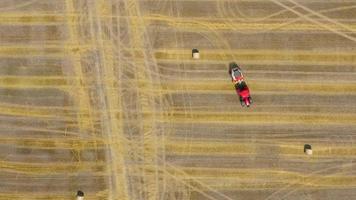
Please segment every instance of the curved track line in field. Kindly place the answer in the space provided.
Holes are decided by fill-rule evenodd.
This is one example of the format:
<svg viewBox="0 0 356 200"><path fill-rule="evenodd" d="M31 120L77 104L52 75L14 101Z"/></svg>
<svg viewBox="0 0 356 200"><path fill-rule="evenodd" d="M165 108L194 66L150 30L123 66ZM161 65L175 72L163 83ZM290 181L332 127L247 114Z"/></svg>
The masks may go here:
<svg viewBox="0 0 356 200"><path fill-rule="evenodd" d="M330 26L331 25L324 24L318 21L313 19L308 16L301 13L289 7L282 3L277 0L269 0L282 7L289 10L290 11L296 14L300 17L304 19L320 26L321 27L325 28L325 29L330 31L338 35L350 40L354 42L356 42L356 38L346 34L337 29ZM353 32L355 31L352 28Z"/></svg>
<svg viewBox="0 0 356 200"><path fill-rule="evenodd" d="M302 188L295 188L288 192L284 195L282 197L278 197L276 196L283 192L288 190L291 188L296 186L300 181L298 180L299 181L295 181L292 183L288 184L284 187L274 192L264 199L264 200L268 200L273 199L277 197L278 199L283 199L293 193L301 189ZM309 177L313 175L322 173L327 172L330 170L337 169L341 167L351 167L355 165L354 163L351 163L347 164L336 164L335 166L326 168L321 170L313 171L312 173L308 173L305 177L309 178ZM313 181L310 181L310 183L313 183Z"/></svg>
<svg viewBox="0 0 356 200"><path fill-rule="evenodd" d="M204 31L214 30L222 32L227 31L232 31L240 33L246 33L250 34L257 30L262 30L262 32L268 30L273 30L277 29L281 31L295 31L299 32L308 31L312 31L314 32L319 31L326 32L323 30L331 30L340 34L341 35L345 35L351 37L342 31L345 29L339 30L341 28L333 23L328 25L324 24L298 12L301 17L308 19L309 23L300 23L294 24L290 22L283 23L283 24L275 22L267 23L257 23L237 22L226 23L230 20L228 18L222 19L215 19L213 22L206 19L188 18L170 18L167 16L155 14L147 17L145 17L146 21L164 22L163 26L168 26L178 28L189 32ZM293 20L298 21L299 19L295 19ZM222 23L221 20L225 20Z"/></svg>
<svg viewBox="0 0 356 200"><path fill-rule="evenodd" d="M238 33L254 34L267 33L274 30L278 30L283 27L288 26L299 21L301 21L302 17L299 16L298 18L292 19L286 22L282 23L278 26L270 28L266 28L265 30L257 31L242 31ZM345 10L356 8L356 5L352 6L348 6L340 7L329 9L327 9L319 11L319 13L326 13ZM309 17L316 15L312 13L308 13L310 14L304 15ZM298 7L299 6L294 6L290 8L293 9L294 9Z"/></svg>
<svg viewBox="0 0 356 200"><path fill-rule="evenodd" d="M319 11L319 13L326 13L345 10L356 8L356 5L352 6L348 6L340 7L329 9L327 9ZM278 29L278 27L275 29L274 28L267 31L255 32L253 33L263 33L274 30L277 30L281 27L287 26L296 22L300 21L302 18L300 15L299 17L292 20L288 22L282 23L279 27ZM310 13L304 16L312 16L316 14ZM297 6L293 6L293 7L290 8L292 9L297 8L295 7Z"/></svg>
<svg viewBox="0 0 356 200"><path fill-rule="evenodd" d="M351 5L349 6L344 6L328 9L321 10L317 13L315 12L311 12L305 16L317 16L317 14L324 13L334 12L339 11L351 9L356 8L356 5ZM244 15L244 20L259 21L264 21L274 16L282 14L288 11L289 10L285 9L283 10L282 10L264 18L254 20L254 18L249 18L245 16ZM228 15L226 16L232 16L237 17L232 10L233 8L233 7L228 5L227 8L228 10L226 11L224 6L223 5L223 9ZM284 23L281 24L281 27L298 21L302 18L300 17L297 18L292 20L288 22ZM295 5L289 8L294 9L300 7L299 5ZM253 32L255 33L259 33L268 32L266 31L263 31L259 32ZM233 20L239 20L239 18L235 19ZM225 2L222 2L225 6ZM231 2L227 2L228 4ZM343 26L347 27L346 25Z"/></svg>
<svg viewBox="0 0 356 200"><path fill-rule="evenodd" d="M324 15L320 14L320 12L317 12L293 0L286 0L297 6L303 9L313 15L320 17L320 18L325 20L329 22L337 25L351 32L351 33L355 33L356 31L356 29L353 29L346 25L337 21L337 20L329 18Z"/></svg>
<svg viewBox="0 0 356 200"><path fill-rule="evenodd" d="M212 192L228 200L233 200L233 199L226 195L213 188L206 184L195 178L192 177L189 179L197 183L202 187L207 189ZM175 166L169 163L167 163L167 166L176 173L179 173L183 175L183 177L190 177L187 173ZM175 176L173 177L178 178L175 180L179 180L182 181L183 184L189 187L195 188L193 187L196 187L191 184L185 182L187 181L179 179L179 178ZM201 193L205 196L210 196L210 199L214 200L218 200L217 199L209 195L205 195L207 194L202 190L195 190L200 193ZM164 171L167 173L172 176L173 176L169 171Z"/></svg>
<svg viewBox="0 0 356 200"><path fill-rule="evenodd" d="M220 1L218 2L220 9L221 9L225 15L235 19L240 20L251 22L260 22L265 21L267 20L283 14L287 12L289 11L285 9L282 9L279 11L273 13L264 17L254 18L246 16L238 7L239 6L230 6L230 3L234 3L236 2L224 1ZM234 9L236 9L238 13L243 19L242 19L238 16L235 14ZM223 5L220 7L220 2ZM227 4L225 7L225 3ZM237 4L232 4L235 5Z"/></svg>
<svg viewBox="0 0 356 200"><path fill-rule="evenodd" d="M27 2L23 3L22 3L12 6L4 7L0 7L0 11L5 11L12 10L25 7L35 3L39 1L40 0L34 0L30 1Z"/></svg>
<svg viewBox="0 0 356 200"><path fill-rule="evenodd" d="M217 199L216 199L208 194L202 190L201 190L197 187L191 184L186 183L186 181L180 179L175 175L171 174L167 172L167 175L170 176L177 181L182 183L184 185L198 192L207 198L211 200L219 200Z"/></svg>

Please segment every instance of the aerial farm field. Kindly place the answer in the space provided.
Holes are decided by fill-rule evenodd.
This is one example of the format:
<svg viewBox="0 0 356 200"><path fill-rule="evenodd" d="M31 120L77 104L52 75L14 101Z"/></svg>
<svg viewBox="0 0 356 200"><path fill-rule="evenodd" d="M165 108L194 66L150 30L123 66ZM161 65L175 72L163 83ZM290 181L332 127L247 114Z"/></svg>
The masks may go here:
<svg viewBox="0 0 356 200"><path fill-rule="evenodd" d="M351 200L356 199L356 67L356 0L87 0L0 0L0 200L75 200L76 190L83 190L86 200ZM250 108L241 106L228 73L228 64L233 61L241 65L254 102ZM305 144L312 145L313 155L306 155L303 150ZM200 49L200 59L192 59L192 48Z"/></svg>

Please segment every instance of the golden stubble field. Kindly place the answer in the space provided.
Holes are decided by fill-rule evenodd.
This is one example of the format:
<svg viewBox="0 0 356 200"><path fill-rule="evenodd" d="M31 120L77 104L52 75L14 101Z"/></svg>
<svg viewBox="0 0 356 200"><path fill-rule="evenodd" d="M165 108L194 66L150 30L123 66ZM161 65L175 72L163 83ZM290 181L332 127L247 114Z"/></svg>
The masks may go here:
<svg viewBox="0 0 356 200"><path fill-rule="evenodd" d="M86 200L313 200L350 200L356 197L356 147L354 143L356 132L356 1L318 0L134 0L1 0L0 8L0 200L52 200L75 199L75 192L80 189L84 191ZM247 109L241 108L227 72L227 65L233 60L242 66L254 100L253 106ZM202 57L197 61L191 58L191 48L199 48ZM303 152L304 143L313 145L313 156L306 156Z"/></svg>

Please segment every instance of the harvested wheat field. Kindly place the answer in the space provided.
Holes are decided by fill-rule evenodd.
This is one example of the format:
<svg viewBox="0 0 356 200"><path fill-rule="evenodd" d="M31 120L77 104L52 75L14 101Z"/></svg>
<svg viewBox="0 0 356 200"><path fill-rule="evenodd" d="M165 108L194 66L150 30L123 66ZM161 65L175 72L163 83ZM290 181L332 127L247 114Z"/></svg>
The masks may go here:
<svg viewBox="0 0 356 200"><path fill-rule="evenodd" d="M85 200L351 200L356 198L356 71L356 0L107 0L0 0L0 200L75 200L77 190L85 192ZM228 73L228 64L233 61L241 65L254 102L249 108L241 106ZM312 155L306 155L303 150L305 143L312 146ZM200 50L200 59L192 59L192 48Z"/></svg>

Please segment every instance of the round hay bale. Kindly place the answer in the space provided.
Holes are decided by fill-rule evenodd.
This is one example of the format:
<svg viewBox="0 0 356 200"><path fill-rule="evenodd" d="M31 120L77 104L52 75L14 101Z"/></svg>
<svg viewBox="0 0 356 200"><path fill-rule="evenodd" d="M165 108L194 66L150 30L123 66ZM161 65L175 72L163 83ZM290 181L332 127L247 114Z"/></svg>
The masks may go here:
<svg viewBox="0 0 356 200"><path fill-rule="evenodd" d="M199 50L197 49L192 49L192 58L195 59L199 59L200 57Z"/></svg>
<svg viewBox="0 0 356 200"><path fill-rule="evenodd" d="M84 192L83 192L80 190L78 190L77 193L77 200L84 200Z"/></svg>
<svg viewBox="0 0 356 200"><path fill-rule="evenodd" d="M312 155L312 148L310 144L305 144L304 147L304 153L307 155Z"/></svg>

